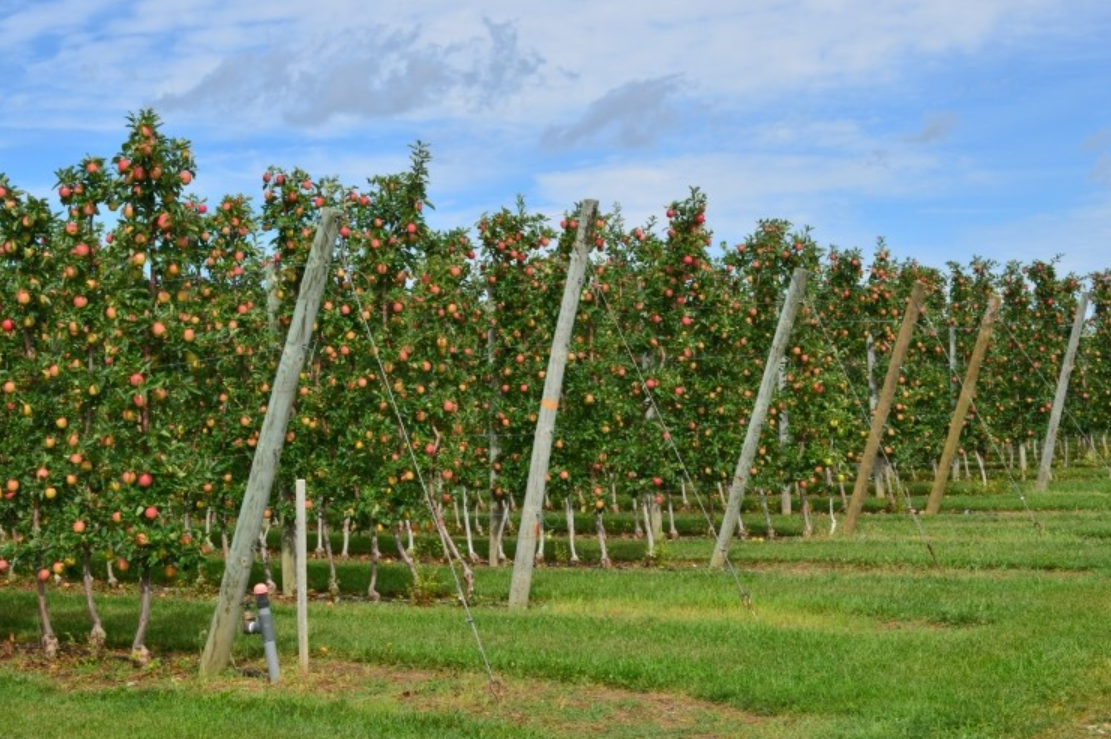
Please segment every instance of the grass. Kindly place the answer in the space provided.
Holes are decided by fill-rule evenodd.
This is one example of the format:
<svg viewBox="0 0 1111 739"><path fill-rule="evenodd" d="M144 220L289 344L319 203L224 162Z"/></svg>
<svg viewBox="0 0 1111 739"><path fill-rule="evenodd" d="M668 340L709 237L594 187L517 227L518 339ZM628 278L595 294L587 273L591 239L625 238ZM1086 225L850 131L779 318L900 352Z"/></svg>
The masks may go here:
<svg viewBox="0 0 1111 739"><path fill-rule="evenodd" d="M568 737L590 734L607 737L1060 737L1094 735L1111 727L1111 608L1110 487L1105 471L1074 469L1046 494L1027 493L1027 507L1011 487L956 486L941 516L921 519L937 563L912 518L871 505L854 538L828 537L829 515L815 514L816 537L737 541L731 552L741 585L753 596L752 610L742 605L731 576L705 568L712 542L703 537L667 542L652 566L644 566L644 541L613 535L609 552L623 563L617 568L547 566L535 575L529 611L505 609L510 570L478 568L472 613L498 683L491 692L465 613L449 599L424 608L406 602L407 574L395 562L384 565L379 587L390 600L375 604L356 598L366 585L366 563L340 563L341 603L316 598L311 605L313 668L308 677L296 674L293 605L278 597L273 603L285 673L278 687L262 680L262 645L251 636L237 640L234 671L204 684L195 675L214 599L186 586L165 589L156 603L149 641L160 659L140 670L123 659L134 624L136 598L130 587L98 596L110 638L107 656L92 658L80 644L87 626L81 599L74 589L51 592L55 626L65 641L62 660L46 665L34 645L38 633L33 594L23 583L0 583L0 692L4 697L4 737L43 736L43 725L71 738L124 736L151 729L166 737L258 732L295 737L334 733L345 736ZM799 531L798 516L773 519L780 533ZM309 578L323 592L327 569L314 560ZM597 557L593 540L583 538L579 556ZM447 571L427 564L446 589ZM750 511L753 533L764 517ZM548 556L566 544L557 536ZM912 488L914 506L924 493Z"/></svg>

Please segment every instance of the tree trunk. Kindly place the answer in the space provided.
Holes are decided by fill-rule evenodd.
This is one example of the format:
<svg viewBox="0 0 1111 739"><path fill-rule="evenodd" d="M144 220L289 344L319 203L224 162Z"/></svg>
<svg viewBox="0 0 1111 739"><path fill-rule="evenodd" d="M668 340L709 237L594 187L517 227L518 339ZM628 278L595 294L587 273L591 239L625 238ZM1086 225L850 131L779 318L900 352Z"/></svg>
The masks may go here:
<svg viewBox="0 0 1111 739"><path fill-rule="evenodd" d="M766 525L766 539L771 540L776 539L776 533L770 512L766 493L762 487L757 489L759 501L764 517Z"/></svg>
<svg viewBox="0 0 1111 739"><path fill-rule="evenodd" d="M655 540L659 541L663 539L663 518L661 505L657 502L655 494L649 494L647 498L649 516L647 522L650 526Z"/></svg>
<svg viewBox="0 0 1111 739"><path fill-rule="evenodd" d="M1019 443L1018 451L1020 475L1021 480L1026 480L1027 472L1027 455L1025 442Z"/></svg>
<svg viewBox="0 0 1111 739"><path fill-rule="evenodd" d="M326 553L324 542L326 525L325 524L323 512L323 502L320 507L320 511L317 516L316 545L314 549L314 554L319 557Z"/></svg>
<svg viewBox="0 0 1111 739"><path fill-rule="evenodd" d="M574 515L575 513L572 498L569 494L565 500L565 513L568 533L569 545L569 560L571 564L576 564L580 561L576 551L575 540L575 524Z"/></svg>
<svg viewBox="0 0 1111 739"><path fill-rule="evenodd" d="M466 560L460 555L456 546L448 531L444 520L441 506L434 502L432 508L434 526L441 540L445 556L450 567L453 559L458 561L462 570L465 584L465 597L469 597L473 593L474 579L473 572Z"/></svg>
<svg viewBox="0 0 1111 739"><path fill-rule="evenodd" d="M503 501L492 497L490 506L488 562L490 567L498 567L505 561L502 552L502 538L504 527L503 521L508 515Z"/></svg>
<svg viewBox="0 0 1111 739"><path fill-rule="evenodd" d="M86 604L86 609L92 625L88 637L88 646L98 653L103 647L106 639L106 634L95 603L93 589L93 578L91 570L90 554L87 549L82 552L82 571L83 587Z"/></svg>
<svg viewBox="0 0 1111 739"><path fill-rule="evenodd" d="M262 565L264 580L267 586L268 590L272 593L276 592L276 585L272 576L270 554L268 547L267 537L269 528L269 521L264 521L263 529L259 536L259 552Z"/></svg>
<svg viewBox="0 0 1111 739"><path fill-rule="evenodd" d="M975 452L975 456L979 469L982 482L982 486L986 488L988 485L988 479L985 465L983 457L978 450Z"/></svg>
<svg viewBox="0 0 1111 739"><path fill-rule="evenodd" d="M342 531L342 546L340 556L343 561L347 561L349 558L349 547L351 536L351 526L352 524L350 516L345 516L343 520Z"/></svg>
<svg viewBox="0 0 1111 739"><path fill-rule="evenodd" d="M45 658L49 660L56 659L58 652L59 642L54 632L50 615L45 583L39 578L36 590L39 616L43 634L42 639L42 644Z"/></svg>
<svg viewBox="0 0 1111 739"><path fill-rule="evenodd" d="M149 565L143 565L140 580L140 611L138 625L133 642L131 652L131 660L139 666L146 666L150 661L150 653L145 644L145 639L151 616L152 591L151 584L151 573Z"/></svg>
<svg viewBox="0 0 1111 739"><path fill-rule="evenodd" d="M414 561L408 550L403 543L402 538L402 528L400 523L395 523L391 529L395 542L399 557L408 569L412 578L414 585L418 579L418 575Z"/></svg>
<svg viewBox="0 0 1111 739"><path fill-rule="evenodd" d="M596 530L600 553L600 563L603 568L608 568L613 565L609 557L606 542L606 533L604 523L604 514L600 511L595 513L596 523Z"/></svg>
<svg viewBox="0 0 1111 739"><path fill-rule="evenodd" d="M651 519L650 506L650 501L652 497L650 494L645 494L641 500L641 507L645 525L645 534L647 541L647 549L646 556L652 559L655 555L655 534Z"/></svg>
<svg viewBox="0 0 1111 739"><path fill-rule="evenodd" d="M367 594L371 601L376 602L381 601L381 596L376 588L380 557L380 553L377 529L377 526L371 526L371 539L370 543L371 547L370 558L370 575Z"/></svg>
<svg viewBox="0 0 1111 739"><path fill-rule="evenodd" d="M673 504L673 497L671 493L668 493L667 498L668 518L669 524L668 539L675 540L679 538L679 533L676 527Z"/></svg>
<svg viewBox="0 0 1111 739"><path fill-rule="evenodd" d="M479 558L474 548L474 541L471 523L471 511L469 506L467 488L462 488L463 504L463 521L468 553L468 558L472 564L478 564ZM475 519L477 523L478 517L477 509L478 505L476 500L475 507Z"/></svg>
<svg viewBox="0 0 1111 739"><path fill-rule="evenodd" d="M322 504L319 521L321 521L325 553L329 569L329 593L334 601L338 600L340 593L338 583L336 566L331 543L330 529L324 520L325 516L324 507Z"/></svg>
<svg viewBox="0 0 1111 739"><path fill-rule="evenodd" d="M811 518L811 510L805 489L799 486L798 491L800 502L800 509L803 519L803 537L807 539L811 538L813 534L813 526Z"/></svg>

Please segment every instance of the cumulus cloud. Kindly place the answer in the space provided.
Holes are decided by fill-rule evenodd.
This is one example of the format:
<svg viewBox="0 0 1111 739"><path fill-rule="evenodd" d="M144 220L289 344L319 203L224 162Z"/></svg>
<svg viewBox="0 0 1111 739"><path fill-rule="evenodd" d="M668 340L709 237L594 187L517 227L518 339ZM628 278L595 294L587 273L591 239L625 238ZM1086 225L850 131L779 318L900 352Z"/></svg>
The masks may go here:
<svg viewBox="0 0 1111 739"><path fill-rule="evenodd" d="M299 128L313 128L336 119L370 120L397 117L434 108L475 112L494 105L500 98L512 95L542 68L543 61L535 52L522 48L513 24L485 21L486 36L444 45L424 40L420 27L405 29L374 25L351 28L339 33L318 37L295 48L272 47L265 50L245 51L225 58L192 89L162 95L156 105L169 110L200 108L234 112L248 109L270 115Z"/></svg>

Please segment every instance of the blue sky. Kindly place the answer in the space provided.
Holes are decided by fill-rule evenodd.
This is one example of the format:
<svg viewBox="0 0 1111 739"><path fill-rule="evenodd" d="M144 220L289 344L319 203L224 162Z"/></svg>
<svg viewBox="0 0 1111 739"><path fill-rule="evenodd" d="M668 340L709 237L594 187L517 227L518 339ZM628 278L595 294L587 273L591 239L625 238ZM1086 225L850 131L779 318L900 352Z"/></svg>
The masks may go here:
<svg viewBox="0 0 1111 739"><path fill-rule="evenodd" d="M524 195L528 206L556 217L583 197L620 205L629 223L642 223L696 186L706 191L715 240L735 243L752 231L758 218L779 217L811 227L819 244L870 250L881 235L897 255L937 266L977 254L998 260L1061 257L1063 267L1082 274L1111 266L1111 3L1101 0L687 0L683 3L501 0L318 1L0 0L0 171L41 196L50 192L54 171L89 154L112 156L120 145L126 113L153 106L164 119L167 133L192 140L200 169L193 189L207 197L237 192L256 195L266 165L297 166L353 184L406 167L409 143L419 139L431 145L433 225L464 226Z"/></svg>

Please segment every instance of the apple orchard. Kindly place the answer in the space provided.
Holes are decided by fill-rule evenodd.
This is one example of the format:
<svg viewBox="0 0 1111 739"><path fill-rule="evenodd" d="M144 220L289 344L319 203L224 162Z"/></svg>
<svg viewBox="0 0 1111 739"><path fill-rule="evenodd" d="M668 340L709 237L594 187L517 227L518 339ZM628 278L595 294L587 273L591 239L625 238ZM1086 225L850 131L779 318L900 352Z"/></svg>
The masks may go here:
<svg viewBox="0 0 1111 739"><path fill-rule="evenodd" d="M191 577L234 523L321 208L340 210L342 222L333 265L287 433L271 520L289 523L293 479L307 478L315 512L330 527L398 538L431 524L426 488L437 512L459 506L489 533L488 563L500 565L503 523L521 500L567 260L578 225L573 204L558 225L519 202L452 230L433 230L427 223L429 150L414 144L409 169L354 185L295 169L272 167L261 175L261 196L231 195L207 203L189 193L198 168L187 142L165 136L153 111L133 115L118 154L89 158L57 173L56 200L33 198L0 173L0 575L34 581L48 638L50 589L69 579L86 583L93 638L104 640L93 597L93 580L130 577L144 594L135 650L144 651L153 580ZM979 259L937 267L900 259L881 240L871 253L823 246L782 220L766 220L737 242L714 242L701 191L662 207L661 221L631 226L616 212L598 216L560 402L546 505L604 518L631 507L687 506L729 484L791 271L803 266L812 274L754 466L751 487L808 506L841 506L868 428L868 418L912 285L925 282L929 294L900 381L883 446L886 473L929 469L938 458L962 373L991 293L1004 302L959 454L992 470L1024 468L1043 434L1077 299L1087 289L1094 309L1084 331L1061 432L1094 448L1102 442L1111 410L1111 270L1085 276L1058 273L1055 260L1000 264Z"/></svg>

